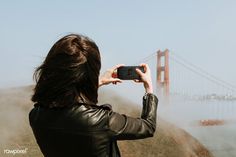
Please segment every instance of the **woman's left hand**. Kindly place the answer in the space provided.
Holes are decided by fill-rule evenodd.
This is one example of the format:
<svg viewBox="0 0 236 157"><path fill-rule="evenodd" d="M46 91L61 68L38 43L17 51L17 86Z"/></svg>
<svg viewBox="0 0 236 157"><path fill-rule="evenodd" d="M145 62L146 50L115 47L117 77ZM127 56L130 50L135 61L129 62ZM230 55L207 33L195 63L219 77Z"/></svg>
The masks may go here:
<svg viewBox="0 0 236 157"><path fill-rule="evenodd" d="M119 64L109 69L105 72L99 77L99 87L103 85L107 85L111 83L115 84L123 82L118 78L112 77L113 73L120 67L125 65L123 64Z"/></svg>

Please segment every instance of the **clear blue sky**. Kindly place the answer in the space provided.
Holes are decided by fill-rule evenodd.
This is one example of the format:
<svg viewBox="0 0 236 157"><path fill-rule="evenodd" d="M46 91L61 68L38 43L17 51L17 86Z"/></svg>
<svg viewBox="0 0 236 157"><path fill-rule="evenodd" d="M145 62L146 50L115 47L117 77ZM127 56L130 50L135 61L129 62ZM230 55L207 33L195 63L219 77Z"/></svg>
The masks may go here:
<svg viewBox="0 0 236 157"><path fill-rule="evenodd" d="M1 35L0 42L0 88L5 88L24 85L33 83L32 76L35 67L39 65L48 52L53 43L61 37L71 32L84 34L93 39L99 46L102 56L103 70L115 64L122 63L128 64L136 62L159 49L163 49L168 48L173 53L179 54L189 61L226 81L236 85L236 75L234 68L236 64L236 0L164 0L166 1L154 0L145 1L137 0L121 0L117 1L101 0L90 0L84 1L80 0L68 1L51 0L33 1L28 0L14 1L6 0L0 2L0 17L1 21L0 34Z"/></svg>

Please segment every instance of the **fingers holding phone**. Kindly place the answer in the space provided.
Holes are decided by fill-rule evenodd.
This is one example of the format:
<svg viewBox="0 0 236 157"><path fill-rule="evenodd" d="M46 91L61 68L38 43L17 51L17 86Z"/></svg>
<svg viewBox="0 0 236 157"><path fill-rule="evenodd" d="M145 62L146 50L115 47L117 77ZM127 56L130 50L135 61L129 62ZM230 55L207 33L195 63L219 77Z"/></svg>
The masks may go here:
<svg viewBox="0 0 236 157"><path fill-rule="evenodd" d="M118 68L117 69L117 77L122 80L134 80L136 82L145 84L144 85L144 87L147 93L153 93L152 81L151 76L151 72L149 67L148 64L143 63L138 66L121 66Z"/></svg>
<svg viewBox="0 0 236 157"><path fill-rule="evenodd" d="M144 72L137 68L136 70L137 74L141 77L140 78L138 81L136 78L135 82L143 82L144 86L145 89L147 93L153 93L153 89L151 76L151 72L149 67L148 64L143 63L139 65L144 68Z"/></svg>
<svg viewBox="0 0 236 157"><path fill-rule="evenodd" d="M121 81L123 80L133 80L136 82L145 84L144 85L144 87L147 93L153 93L153 89L152 85L151 74L149 66L147 64L143 63L144 64L140 64L140 66L124 66L124 64L119 64L107 70L104 74L99 77L99 86L106 85L111 83L115 84L123 82Z"/></svg>
<svg viewBox="0 0 236 157"><path fill-rule="evenodd" d="M120 67L124 66L124 64L118 64L104 72L99 78L99 87L103 85L106 85L111 83L115 84L123 82L121 80L121 79L118 78L114 75L116 70Z"/></svg>

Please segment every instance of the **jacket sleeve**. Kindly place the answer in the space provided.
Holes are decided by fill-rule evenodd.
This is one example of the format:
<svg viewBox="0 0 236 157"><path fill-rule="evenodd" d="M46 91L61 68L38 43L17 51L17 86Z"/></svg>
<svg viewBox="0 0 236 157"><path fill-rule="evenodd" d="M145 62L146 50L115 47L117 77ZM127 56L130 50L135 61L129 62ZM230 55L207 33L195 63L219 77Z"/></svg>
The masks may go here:
<svg viewBox="0 0 236 157"><path fill-rule="evenodd" d="M108 118L109 124L108 122L110 132L112 136L118 140L127 140L140 139L153 136L156 128L156 113L158 101L157 97L153 94L147 93L143 98L143 107L142 111L141 116L140 118L134 118L121 114L114 112L111 110L109 114Z"/></svg>

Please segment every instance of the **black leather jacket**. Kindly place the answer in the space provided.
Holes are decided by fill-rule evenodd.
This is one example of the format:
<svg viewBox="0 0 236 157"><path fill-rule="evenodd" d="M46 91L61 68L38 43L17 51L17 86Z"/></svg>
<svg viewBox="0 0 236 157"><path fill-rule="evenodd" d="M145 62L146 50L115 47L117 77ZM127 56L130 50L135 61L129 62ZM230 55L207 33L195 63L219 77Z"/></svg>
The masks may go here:
<svg viewBox="0 0 236 157"><path fill-rule="evenodd" d="M113 112L109 104L100 106L94 105L79 104L68 108L46 108L36 104L34 108L31 111L29 115L30 124L38 144L42 152L45 157L120 157L120 153L117 144L116 140L127 140L140 139L150 137L152 137L155 131L156 125L156 112L158 100L154 94L146 94L143 98L143 106L141 118L134 118L114 112Z"/></svg>

